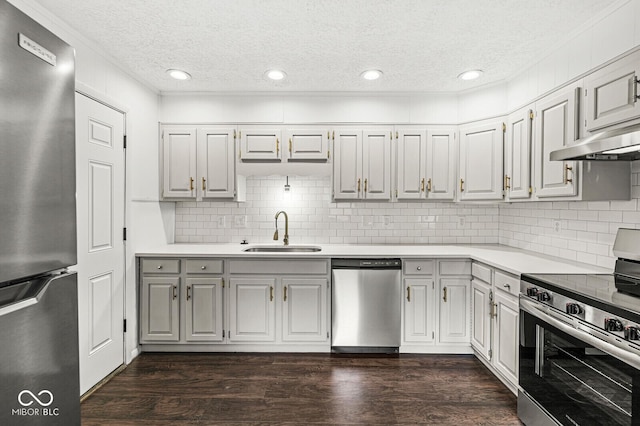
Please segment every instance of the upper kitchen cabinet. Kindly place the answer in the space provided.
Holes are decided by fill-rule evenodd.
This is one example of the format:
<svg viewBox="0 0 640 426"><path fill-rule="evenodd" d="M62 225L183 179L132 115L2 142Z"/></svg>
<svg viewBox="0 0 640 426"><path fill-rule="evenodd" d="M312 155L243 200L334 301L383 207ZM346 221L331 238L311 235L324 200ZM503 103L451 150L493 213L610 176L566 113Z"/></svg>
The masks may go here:
<svg viewBox="0 0 640 426"><path fill-rule="evenodd" d="M288 143L288 161L328 161L330 154L329 148L330 132L327 128L321 127L307 127L303 128L287 128L285 132L285 139Z"/></svg>
<svg viewBox="0 0 640 426"><path fill-rule="evenodd" d="M551 152L572 143L577 139L578 133L577 129L579 109L579 98L580 88L578 84L574 83L544 98L536 103L534 156L535 180L535 193L538 198L553 197L564 197L577 195L578 168L576 161L550 161L549 157Z"/></svg>
<svg viewBox="0 0 640 426"><path fill-rule="evenodd" d="M505 149L505 169L504 186L507 200L514 200L527 199L531 198L532 189L531 180L531 167L532 129L532 125L534 114L530 108L523 108L509 115L507 121L507 125Z"/></svg>
<svg viewBox="0 0 640 426"><path fill-rule="evenodd" d="M236 194L235 149L235 128L227 126L163 126L161 130L163 153L163 184L162 195L164 200L175 199L233 199Z"/></svg>
<svg viewBox="0 0 640 426"><path fill-rule="evenodd" d="M534 180L534 194L537 200L581 200L585 201L604 200L629 200L631 188L630 167L629 162L583 161L550 161L550 152L574 143L579 137L579 116L580 82L576 82L549 95L537 102L534 120L534 156L533 160Z"/></svg>
<svg viewBox="0 0 640 426"><path fill-rule="evenodd" d="M281 161L282 141L282 131L280 127L272 126L244 126L239 128L240 146L240 160Z"/></svg>
<svg viewBox="0 0 640 426"><path fill-rule="evenodd" d="M235 128L227 127L208 126L208 127L199 128L197 134L197 143L199 184L203 198L233 198L235 194Z"/></svg>
<svg viewBox="0 0 640 426"><path fill-rule="evenodd" d="M462 201L473 200L503 200L503 152L505 125L503 120L489 120L470 124L460 127L460 152L459 157L460 171L459 192L458 199Z"/></svg>
<svg viewBox="0 0 640 426"><path fill-rule="evenodd" d="M334 187L334 199L357 200L389 200L391 196L391 127L363 129L353 128L341 128L335 130L333 183Z"/></svg>
<svg viewBox="0 0 640 426"><path fill-rule="evenodd" d="M163 153L163 184L162 195L164 199L173 198L180 198L184 199L191 198L195 199L197 194L195 187L195 180L197 176L196 169L196 127L174 126L169 127L164 127L161 134Z"/></svg>
<svg viewBox="0 0 640 426"><path fill-rule="evenodd" d="M454 199L455 171L454 163L455 141L455 130L451 128L401 128L396 132L397 144L397 199L421 199L450 200Z"/></svg>
<svg viewBox="0 0 640 426"><path fill-rule="evenodd" d="M592 132L608 126L614 125L640 117L640 107L638 103L639 87L638 72L640 72L640 50L591 74L584 79L585 92L584 97L586 104L586 115L584 124L587 131Z"/></svg>

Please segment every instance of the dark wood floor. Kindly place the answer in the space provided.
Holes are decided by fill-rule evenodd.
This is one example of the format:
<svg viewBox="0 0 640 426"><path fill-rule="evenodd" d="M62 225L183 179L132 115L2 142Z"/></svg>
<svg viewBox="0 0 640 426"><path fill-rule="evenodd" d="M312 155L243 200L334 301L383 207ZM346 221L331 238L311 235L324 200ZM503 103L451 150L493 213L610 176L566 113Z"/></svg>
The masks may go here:
<svg viewBox="0 0 640 426"><path fill-rule="evenodd" d="M137 358L123 371L82 403L82 425L164 425L329 424L369 425L380 424L484 425L518 425L515 397L474 356L446 355L402 355L398 357L354 356L319 354L165 354L145 353Z"/></svg>

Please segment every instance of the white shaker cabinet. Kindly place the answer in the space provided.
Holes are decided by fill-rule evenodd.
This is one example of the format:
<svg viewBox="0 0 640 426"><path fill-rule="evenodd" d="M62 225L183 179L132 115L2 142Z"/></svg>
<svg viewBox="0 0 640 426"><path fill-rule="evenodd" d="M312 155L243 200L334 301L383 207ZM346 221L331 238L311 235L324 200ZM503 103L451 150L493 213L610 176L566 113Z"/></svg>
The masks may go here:
<svg viewBox="0 0 640 426"><path fill-rule="evenodd" d="M326 127L317 127L291 128L285 129L285 140L287 143L288 161L320 161L325 162L329 160L330 156L329 144L330 138L330 132Z"/></svg>
<svg viewBox="0 0 640 426"><path fill-rule="evenodd" d="M173 198L190 199L195 199L197 195L196 182L197 175L196 166L196 152L197 148L196 141L196 128L184 126L163 127L161 136L163 151L163 185L162 196L166 199Z"/></svg>
<svg viewBox="0 0 640 426"><path fill-rule="evenodd" d="M240 150L240 160L245 161L257 160L264 161L281 161L281 153L283 149L282 142L282 131L280 127L276 126L244 126L239 128Z"/></svg>
<svg viewBox="0 0 640 426"><path fill-rule="evenodd" d="M496 289L494 296L494 306L495 324L494 335L493 364L498 371L509 381L515 386L518 382L518 361L519 311L518 298L499 289Z"/></svg>
<svg viewBox="0 0 640 426"><path fill-rule="evenodd" d="M471 200L503 200L503 148L505 125L503 120L491 120L471 124L460 127L460 149L459 160L460 174L458 199L462 201Z"/></svg>
<svg viewBox="0 0 640 426"><path fill-rule="evenodd" d="M223 270L223 261L219 259L203 259L185 259L186 274L184 294L185 316L185 342L223 342L223 294L224 280L222 276Z"/></svg>
<svg viewBox="0 0 640 426"><path fill-rule="evenodd" d="M439 324L438 343L443 344L469 346L470 338L470 318L471 262L464 260L440 260L437 265L439 296Z"/></svg>
<svg viewBox="0 0 640 426"><path fill-rule="evenodd" d="M409 259L403 261L404 304L403 302L403 345L410 344L433 344L435 340L436 305L435 300L435 269L436 261L428 259Z"/></svg>
<svg viewBox="0 0 640 426"><path fill-rule="evenodd" d="M576 83L551 94L536 103L534 156L535 194L537 198L576 196L578 186L578 169L576 161L550 161L549 157L551 152L573 143L578 137L576 128L578 121L579 107L578 103L580 88Z"/></svg>
<svg viewBox="0 0 640 426"><path fill-rule="evenodd" d="M391 196L391 139L392 133L390 127L361 129L357 128L344 128L336 129L334 144L333 197L337 200L343 199L358 200L389 200Z"/></svg>
<svg viewBox="0 0 640 426"><path fill-rule="evenodd" d="M614 125L640 117L640 103L638 102L640 93L640 86L638 74L640 70L640 50L601 69L585 77L584 82L585 90L584 97L586 104L586 115L584 125L587 131L592 132Z"/></svg>
<svg viewBox="0 0 640 426"><path fill-rule="evenodd" d="M506 200L523 200L530 199L532 194L532 186L531 177L532 171L531 164L532 156L531 152L533 131L532 126L534 115L533 110L527 107L519 110L508 116L507 123L505 150L505 172L504 183Z"/></svg>
<svg viewBox="0 0 640 426"><path fill-rule="evenodd" d="M180 268L180 259L142 259L140 267L141 276L140 285L141 296L140 311L140 338L142 342L178 342L180 338L180 289L181 285Z"/></svg>
<svg viewBox="0 0 640 426"><path fill-rule="evenodd" d="M478 354L488 360L490 359L491 341L491 331L490 312L492 300L492 292L490 284L474 277L472 281L471 309L472 307L472 322L471 345Z"/></svg>
<svg viewBox="0 0 640 426"><path fill-rule="evenodd" d="M397 199L420 199L453 200L455 192L455 130L451 128L419 128L403 127L396 132L397 144L396 188L397 192Z"/></svg>

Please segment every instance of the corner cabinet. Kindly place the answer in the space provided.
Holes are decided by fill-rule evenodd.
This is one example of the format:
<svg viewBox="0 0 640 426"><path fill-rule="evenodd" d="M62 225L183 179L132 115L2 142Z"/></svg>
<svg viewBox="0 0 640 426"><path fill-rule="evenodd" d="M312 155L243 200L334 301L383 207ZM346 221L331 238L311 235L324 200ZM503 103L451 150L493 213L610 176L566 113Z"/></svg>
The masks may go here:
<svg viewBox="0 0 640 426"><path fill-rule="evenodd" d="M460 154L459 158L460 174L458 199L462 201L481 200L503 200L503 156L504 134L506 126L503 120L491 120L471 124L460 127Z"/></svg>
<svg viewBox="0 0 640 426"><path fill-rule="evenodd" d="M336 129L334 142L333 196L334 200L391 200L391 145L392 129L388 127L380 128L359 129L355 128L342 128Z"/></svg>
<svg viewBox="0 0 640 426"><path fill-rule="evenodd" d="M396 183L396 199L401 200L430 200L454 200L455 190L455 128L437 128L403 127L396 131L397 146Z"/></svg>
<svg viewBox="0 0 640 426"><path fill-rule="evenodd" d="M220 126L199 127L176 125L176 126L161 126L162 155L163 159L162 198L166 200L176 199L180 200L193 199L233 199L236 194L235 147L236 130L232 127Z"/></svg>

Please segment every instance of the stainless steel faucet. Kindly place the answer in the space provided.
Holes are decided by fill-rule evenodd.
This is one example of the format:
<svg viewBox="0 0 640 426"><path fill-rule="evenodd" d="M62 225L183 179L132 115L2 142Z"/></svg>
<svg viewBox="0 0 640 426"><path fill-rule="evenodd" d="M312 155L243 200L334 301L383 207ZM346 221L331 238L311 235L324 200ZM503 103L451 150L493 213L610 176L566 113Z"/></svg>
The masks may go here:
<svg viewBox="0 0 640 426"><path fill-rule="evenodd" d="M286 212L284 211L280 211L276 213L275 218L275 225L276 229L273 238L274 240L278 240L278 228L277 221L280 214L284 214L285 218L285 231L284 240L283 238L284 245L288 245L289 243L288 226L288 216Z"/></svg>

